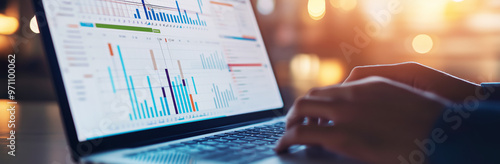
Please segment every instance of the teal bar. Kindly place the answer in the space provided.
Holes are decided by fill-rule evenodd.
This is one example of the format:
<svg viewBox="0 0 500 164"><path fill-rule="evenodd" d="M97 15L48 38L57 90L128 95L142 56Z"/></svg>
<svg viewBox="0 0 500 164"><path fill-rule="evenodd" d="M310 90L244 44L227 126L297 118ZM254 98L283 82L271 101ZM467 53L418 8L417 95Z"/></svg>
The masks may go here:
<svg viewBox="0 0 500 164"><path fill-rule="evenodd" d="M111 82L112 86L113 92L116 93L116 91L113 78L112 73L110 67L108 67L108 70Z"/></svg>
<svg viewBox="0 0 500 164"><path fill-rule="evenodd" d="M153 91L151 85L150 79L148 75L147 78L148 82L151 95L151 96L153 103L154 109L156 116L157 118L158 116L158 111L156 105L154 96Z"/></svg>
<svg viewBox="0 0 500 164"><path fill-rule="evenodd" d="M182 86L183 89L185 94L185 98L187 99L187 103L186 101L188 107L189 107L190 110L187 112L194 112L192 108L192 104L191 106L189 95L187 91L187 86L186 88L187 84L186 83L186 86Z"/></svg>
<svg viewBox="0 0 500 164"><path fill-rule="evenodd" d="M179 113L184 113L183 110L183 106L180 99L179 100L179 95L177 87L175 84L175 81L172 81L172 85L174 90L177 104L180 110L179 109Z"/></svg>
<svg viewBox="0 0 500 164"><path fill-rule="evenodd" d="M170 115L169 106L167 102L167 101L166 97L164 97L164 101L166 106L167 114Z"/></svg>
<svg viewBox="0 0 500 164"><path fill-rule="evenodd" d="M137 106L136 110L137 108L137 112L140 120L141 118L142 120L142 117L139 110L139 105L136 94L135 87L133 81L132 76L129 76L132 87L133 93L135 100L135 102Z"/></svg>
<svg viewBox="0 0 500 164"><path fill-rule="evenodd" d="M185 95L182 88L182 82L179 83L178 81L179 85L179 92L180 92L179 96L183 97L182 98L184 109L184 113L187 113L189 108L186 106L188 106ZM179 79L175 78L176 81Z"/></svg>
<svg viewBox="0 0 500 164"><path fill-rule="evenodd" d="M145 119L146 117L144 107L144 106L141 102L142 113L144 117Z"/></svg>
<svg viewBox="0 0 500 164"><path fill-rule="evenodd" d="M135 113L135 109L134 106L131 92L130 85L128 81L128 78L125 77L128 77L126 72L125 65L123 60L120 46L117 46L122 67L123 70L126 83L129 96L130 100L133 113Z"/></svg>
<svg viewBox="0 0 500 164"><path fill-rule="evenodd" d="M165 111L165 106L163 100L162 102L162 97L160 97L160 101L162 106L163 111ZM161 112L160 113L161 115ZM164 114L165 114L165 113L164 112Z"/></svg>
<svg viewBox="0 0 500 164"><path fill-rule="evenodd" d="M147 113L148 118L151 118L151 116L148 109L147 101L145 100L144 99L145 109Z"/></svg>
<svg viewBox="0 0 500 164"><path fill-rule="evenodd" d="M195 94L198 94L196 86L194 79L194 77L191 77L193 83L194 91L195 89Z"/></svg>

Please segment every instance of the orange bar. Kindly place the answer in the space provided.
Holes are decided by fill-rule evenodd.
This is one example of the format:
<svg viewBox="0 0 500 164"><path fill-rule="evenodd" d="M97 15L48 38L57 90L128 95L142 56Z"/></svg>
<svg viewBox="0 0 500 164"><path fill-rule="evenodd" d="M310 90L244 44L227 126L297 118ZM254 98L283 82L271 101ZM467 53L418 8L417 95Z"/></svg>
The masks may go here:
<svg viewBox="0 0 500 164"><path fill-rule="evenodd" d="M233 7L233 5L231 4L218 2L212 1L210 1L210 3L218 5L226 6Z"/></svg>
<svg viewBox="0 0 500 164"><path fill-rule="evenodd" d="M192 94L189 94L192 107L194 111L195 113L196 111L196 110L193 99Z"/></svg>
<svg viewBox="0 0 500 164"><path fill-rule="evenodd" d="M111 57L112 56L114 56L114 53L112 49L112 46L109 42L108 45Z"/></svg>
<svg viewBox="0 0 500 164"><path fill-rule="evenodd" d="M150 54L151 54L152 61L154 68L154 70L158 70L157 64L155 59L153 50L150 50Z"/></svg>
<svg viewBox="0 0 500 164"><path fill-rule="evenodd" d="M256 39L256 37L247 35L243 35L242 37L248 39Z"/></svg>

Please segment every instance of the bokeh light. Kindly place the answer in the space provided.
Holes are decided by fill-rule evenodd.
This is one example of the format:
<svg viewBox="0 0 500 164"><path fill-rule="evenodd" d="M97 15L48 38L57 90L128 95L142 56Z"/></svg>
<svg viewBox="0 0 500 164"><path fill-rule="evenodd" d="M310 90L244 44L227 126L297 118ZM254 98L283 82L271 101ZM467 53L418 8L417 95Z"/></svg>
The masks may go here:
<svg viewBox="0 0 500 164"><path fill-rule="evenodd" d="M310 17L314 20L319 20L323 18L325 14L326 10L326 1L324 0L309 0L308 3L308 12Z"/></svg>
<svg viewBox="0 0 500 164"><path fill-rule="evenodd" d="M357 0L336 0L340 2L338 3L340 8L346 11L349 11L354 9L357 5Z"/></svg>
<svg viewBox="0 0 500 164"><path fill-rule="evenodd" d="M328 59L330 60L321 60L321 64L319 73L319 77L318 82L320 86L326 86L341 83L344 77L344 69L341 62L338 60L332 59Z"/></svg>
<svg viewBox="0 0 500 164"><path fill-rule="evenodd" d="M258 0L257 3L257 9L259 13L263 15L267 15L271 14L274 10L275 9L275 5L276 1L274 0Z"/></svg>
<svg viewBox="0 0 500 164"><path fill-rule="evenodd" d="M431 51L434 45L434 43L432 39L429 35L424 34L420 34L420 35L415 36L412 42L412 46L415 52L422 54L423 54L427 53Z"/></svg>
<svg viewBox="0 0 500 164"><path fill-rule="evenodd" d="M2 14L0 14L0 35L10 35L16 32L19 26L19 23L17 19L13 17L9 17Z"/></svg>
<svg viewBox="0 0 500 164"><path fill-rule="evenodd" d="M31 20L30 23L30 28L33 32L37 34L40 33L38 26L37 20L35 15Z"/></svg>

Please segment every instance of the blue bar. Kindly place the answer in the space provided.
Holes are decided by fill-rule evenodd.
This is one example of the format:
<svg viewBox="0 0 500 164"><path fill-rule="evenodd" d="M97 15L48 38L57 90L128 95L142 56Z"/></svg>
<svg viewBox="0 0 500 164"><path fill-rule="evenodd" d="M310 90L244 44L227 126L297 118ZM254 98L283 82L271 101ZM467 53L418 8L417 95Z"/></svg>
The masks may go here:
<svg viewBox="0 0 500 164"><path fill-rule="evenodd" d="M166 14L166 17L169 23L170 21L171 23L171 19L169 14Z"/></svg>
<svg viewBox="0 0 500 164"><path fill-rule="evenodd" d="M177 87L175 84L175 81L172 81L172 85L175 93L176 101L180 110L179 109L179 113L182 113L180 114L184 113L183 110L183 103L180 103L183 101L178 97L180 97Z"/></svg>
<svg viewBox="0 0 500 164"><path fill-rule="evenodd" d="M256 39L248 38L239 37L233 36L222 36L223 38L230 39L240 40L249 41L256 41Z"/></svg>
<svg viewBox="0 0 500 164"><path fill-rule="evenodd" d="M151 99L152 97L153 104L155 111L156 117L158 117L158 111L156 106L155 99L151 85L150 79L148 75L147 78L151 94Z"/></svg>
<svg viewBox="0 0 500 164"><path fill-rule="evenodd" d="M113 78L110 67L108 67L108 70L111 82L112 88L114 93L116 93L116 91Z"/></svg>
<svg viewBox="0 0 500 164"><path fill-rule="evenodd" d="M151 115L154 119L156 116L155 117L153 109L154 108L150 107Z"/></svg>
<svg viewBox="0 0 500 164"><path fill-rule="evenodd" d="M147 101L145 100L144 99L145 109L147 113L148 118L151 118L151 116L148 109Z"/></svg>
<svg viewBox="0 0 500 164"><path fill-rule="evenodd" d="M157 20L160 21L160 17L158 13L156 13Z"/></svg>
<svg viewBox="0 0 500 164"><path fill-rule="evenodd" d="M189 23L188 16L186 10L184 10L185 17L184 18L187 23L188 25Z"/></svg>
<svg viewBox="0 0 500 164"><path fill-rule="evenodd" d="M199 56L201 57L200 58L202 63L203 69L205 69L205 63L203 58L203 54Z"/></svg>
<svg viewBox="0 0 500 164"><path fill-rule="evenodd" d="M135 14L134 15L134 16L137 20L137 15Z"/></svg>
<svg viewBox="0 0 500 164"><path fill-rule="evenodd" d="M227 107L229 107L229 103L228 99L227 92L223 92L224 102L225 100L226 106Z"/></svg>
<svg viewBox="0 0 500 164"><path fill-rule="evenodd" d="M200 11L200 13L202 13L203 15L202 5L200 1L202 0L197 0L198 2L199 7Z"/></svg>
<svg viewBox="0 0 500 164"><path fill-rule="evenodd" d="M152 13L154 21L155 20L157 20L156 13L155 15L154 9L151 9L151 13Z"/></svg>
<svg viewBox="0 0 500 164"><path fill-rule="evenodd" d="M92 23L88 23L82 22L81 21L80 26L85 27L94 27L94 24Z"/></svg>
<svg viewBox="0 0 500 164"><path fill-rule="evenodd" d="M219 89L217 85L216 87L216 92L218 100L221 106L221 107L225 105L222 105L225 103L222 101L222 97L219 91Z"/></svg>
<svg viewBox="0 0 500 164"><path fill-rule="evenodd" d="M148 11L149 17L151 21L153 18L151 14L151 11Z"/></svg>
<svg viewBox="0 0 500 164"><path fill-rule="evenodd" d="M144 106L141 102L142 113L144 117L144 120L146 118L145 109L144 111Z"/></svg>
<svg viewBox="0 0 500 164"><path fill-rule="evenodd" d="M180 18L182 16L179 6L177 0L176 1L176 5L178 10L179 16ZM180 19L181 23L183 23L182 20L181 21Z"/></svg>
<svg viewBox="0 0 500 164"><path fill-rule="evenodd" d="M166 96L165 98L164 96L164 101L166 106L166 110L168 114L169 115L170 115L169 106L167 102ZM165 114L165 111L164 112Z"/></svg>
<svg viewBox="0 0 500 164"><path fill-rule="evenodd" d="M130 113L129 115L131 122L133 119L132 120L132 115Z"/></svg>
<svg viewBox="0 0 500 164"><path fill-rule="evenodd" d="M130 87L128 80L129 79L125 77L128 77L126 71L125 66L123 60L121 51L120 46L117 46L118 52L119 52L120 62L121 60L122 68L124 73L125 81L126 79L127 88L129 95L130 100L132 108L132 111L135 112L135 110L134 106L131 92Z"/></svg>
<svg viewBox="0 0 500 164"><path fill-rule="evenodd" d="M187 100L187 102L186 102L190 110L189 111L189 112L193 112L192 106L189 96L189 94L188 94L186 86L180 86L183 88L185 95L185 96Z"/></svg>
<svg viewBox="0 0 500 164"><path fill-rule="evenodd" d="M142 0L143 8L144 9L147 20L151 19L148 17L148 15L146 5L145 6L144 0Z"/></svg>
<svg viewBox="0 0 500 164"><path fill-rule="evenodd" d="M136 14L139 19L141 19L140 13L138 8L137 10L136 8Z"/></svg>
<svg viewBox="0 0 500 164"><path fill-rule="evenodd" d="M179 16L174 16L175 22L175 23L179 23L180 21Z"/></svg>
<svg viewBox="0 0 500 164"><path fill-rule="evenodd" d="M160 13L161 22L162 21L164 21L164 16L163 18L164 14L162 13Z"/></svg>
<svg viewBox="0 0 500 164"><path fill-rule="evenodd" d="M218 99L218 95L216 89L215 84L213 84L213 92L215 96L214 95L214 100L216 100L216 105L218 109L221 105L219 104L221 104Z"/></svg>
<svg viewBox="0 0 500 164"><path fill-rule="evenodd" d="M198 106L197 102L195 102L195 106L198 112L200 110Z"/></svg>
<svg viewBox="0 0 500 164"><path fill-rule="evenodd" d="M218 105L216 101L216 98L214 96L213 100L214 98L214 102L216 109L219 109Z"/></svg>
<svg viewBox="0 0 500 164"><path fill-rule="evenodd" d="M196 85L194 79L194 77L191 77L193 83L194 91L195 89L195 94L198 94L197 91Z"/></svg>
<svg viewBox="0 0 500 164"><path fill-rule="evenodd" d="M236 100L235 95L234 97L234 92L232 88L232 86L233 85L229 84L230 88L230 92L231 94L232 100Z"/></svg>
<svg viewBox="0 0 500 164"><path fill-rule="evenodd" d="M137 108L137 112L139 116L140 119L141 117L139 109L138 102L135 90L135 87L133 81L132 76L129 76L132 88L133 93L134 95L135 101ZM137 115L136 117L135 112L134 110L134 115L137 120Z"/></svg>

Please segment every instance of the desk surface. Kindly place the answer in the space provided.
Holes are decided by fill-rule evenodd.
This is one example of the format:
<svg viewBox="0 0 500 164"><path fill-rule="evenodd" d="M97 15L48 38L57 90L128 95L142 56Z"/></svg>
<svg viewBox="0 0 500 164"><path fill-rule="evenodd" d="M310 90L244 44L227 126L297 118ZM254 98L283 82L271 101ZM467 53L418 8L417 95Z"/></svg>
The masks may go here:
<svg viewBox="0 0 500 164"><path fill-rule="evenodd" d="M3 106L4 106L6 102L2 102L2 109L0 112L0 142L2 146L0 149L0 163L17 163L61 164L72 163L68 150L62 124L59 113L59 108L55 102L19 102L16 115L16 156L14 157L7 155L9 148L5 146L7 142L6 138L9 130L6 125L10 115L6 111Z"/></svg>

